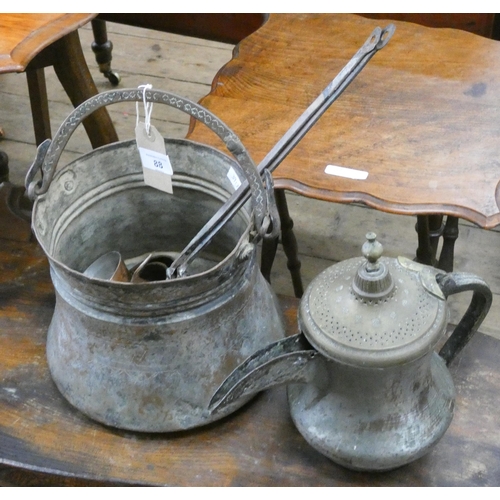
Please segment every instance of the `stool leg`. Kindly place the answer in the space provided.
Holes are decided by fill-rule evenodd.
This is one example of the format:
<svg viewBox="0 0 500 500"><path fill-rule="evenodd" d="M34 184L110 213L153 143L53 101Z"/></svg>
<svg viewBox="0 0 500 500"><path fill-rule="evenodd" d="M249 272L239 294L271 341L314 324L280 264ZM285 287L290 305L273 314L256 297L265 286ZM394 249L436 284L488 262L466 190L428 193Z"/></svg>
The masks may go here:
<svg viewBox="0 0 500 500"><path fill-rule="evenodd" d="M54 69L64 89L75 107L98 93L97 89L89 71L84 57L77 30L52 43ZM117 141L118 137L108 112L105 108L99 108L83 121L83 123L91 143L94 148Z"/></svg>
<svg viewBox="0 0 500 500"><path fill-rule="evenodd" d="M109 80L111 84L117 86L121 79L118 73L112 71L111 66L113 44L108 38L107 34L106 23L105 21L98 19L94 19L91 23L94 37L94 41L91 45L91 48L95 55L96 61L98 63L100 72Z"/></svg>

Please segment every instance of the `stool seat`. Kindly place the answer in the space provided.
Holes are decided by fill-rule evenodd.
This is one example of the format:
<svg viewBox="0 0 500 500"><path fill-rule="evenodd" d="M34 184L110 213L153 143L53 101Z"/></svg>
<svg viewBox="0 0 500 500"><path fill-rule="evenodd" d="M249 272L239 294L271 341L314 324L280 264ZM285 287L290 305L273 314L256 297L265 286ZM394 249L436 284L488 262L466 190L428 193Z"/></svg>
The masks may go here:
<svg viewBox="0 0 500 500"><path fill-rule="evenodd" d="M0 38L0 73L23 72L34 57L44 49L62 37L83 26L96 17L96 14L0 14L0 30L2 34Z"/></svg>
<svg viewBox="0 0 500 500"><path fill-rule="evenodd" d="M0 74L26 72L27 77L36 143L39 144L51 136L51 130L44 72L44 67L53 66L56 74L72 103L75 107L98 93L89 71L82 51L77 29L94 19L97 14L10 14L0 14ZM12 197L12 193L18 191L6 183L8 176L7 156L2 154L2 183L0 187L0 214L2 218L0 225L0 237L11 239L18 239L22 233L23 238L30 238L29 223L21 217L18 223L25 227L23 231L14 231L11 221L24 214L20 207L12 204L16 200L20 200L19 196ZM83 123L93 147L98 147L118 140L113 124L106 109L99 109L87 118Z"/></svg>

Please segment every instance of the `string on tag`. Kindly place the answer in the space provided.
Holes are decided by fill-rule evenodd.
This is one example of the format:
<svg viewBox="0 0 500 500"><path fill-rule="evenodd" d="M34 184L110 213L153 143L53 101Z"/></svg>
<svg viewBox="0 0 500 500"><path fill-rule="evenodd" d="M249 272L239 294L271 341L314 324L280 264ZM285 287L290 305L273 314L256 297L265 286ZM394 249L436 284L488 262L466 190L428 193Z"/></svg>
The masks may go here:
<svg viewBox="0 0 500 500"><path fill-rule="evenodd" d="M146 91L152 88L151 84L138 85L138 89L143 89L143 98L145 121L145 127L148 137L150 134L151 118L153 106L153 102L146 102ZM136 128L139 123L139 102L136 102Z"/></svg>
<svg viewBox="0 0 500 500"><path fill-rule="evenodd" d="M135 130L136 142L142 166L144 181L146 185L165 192L171 194L173 193L172 181L173 171L171 163L166 151L165 140L151 122L153 103L146 100L146 92L153 87L150 83L138 87L139 97L141 89L145 118L143 123L139 119L139 105L140 101L136 101L136 125Z"/></svg>

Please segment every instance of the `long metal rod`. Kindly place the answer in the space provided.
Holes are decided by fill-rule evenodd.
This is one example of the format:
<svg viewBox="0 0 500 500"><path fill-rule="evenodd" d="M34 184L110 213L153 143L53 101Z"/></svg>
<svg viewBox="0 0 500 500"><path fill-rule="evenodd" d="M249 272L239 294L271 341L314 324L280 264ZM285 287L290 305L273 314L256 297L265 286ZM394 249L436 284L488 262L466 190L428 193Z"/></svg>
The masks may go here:
<svg viewBox="0 0 500 500"><path fill-rule="evenodd" d="M391 24L383 29L377 27L363 45L340 72L315 100L301 115L265 157L257 167L261 176L266 168L271 172L278 166L331 105L335 101L366 65L376 52L386 45L395 31L395 26ZM235 214L250 197L248 181L244 180L242 184L204 226L183 250L168 269L168 279L176 275L181 276L185 273L187 264L209 243L217 233Z"/></svg>

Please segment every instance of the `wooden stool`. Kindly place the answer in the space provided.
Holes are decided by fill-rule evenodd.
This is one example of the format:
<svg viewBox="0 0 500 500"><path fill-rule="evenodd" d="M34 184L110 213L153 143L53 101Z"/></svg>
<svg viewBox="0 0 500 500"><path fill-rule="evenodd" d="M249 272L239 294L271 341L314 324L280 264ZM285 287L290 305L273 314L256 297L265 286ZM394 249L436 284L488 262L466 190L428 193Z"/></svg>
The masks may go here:
<svg viewBox="0 0 500 500"><path fill-rule="evenodd" d="M27 77L36 144L39 144L51 136L51 132L44 71L45 67L52 66L71 101L75 107L94 95L98 92L88 69L81 47L77 29L93 19L97 14L0 14L0 73L25 72ZM113 124L106 109L102 108L90 115L83 123L93 148L118 140ZM0 189L6 191L1 193L0 213L4 222L24 213L25 209L15 205L5 205L5 203L16 203L21 199L17 196L12 197L13 187L3 183ZM13 224L5 223L0 230L0 236L7 238L18 238L20 232L8 233ZM5 153L2 157L1 173L3 182L8 180L8 160ZM18 221L21 226L28 224L22 234L29 234L29 224L22 216Z"/></svg>

